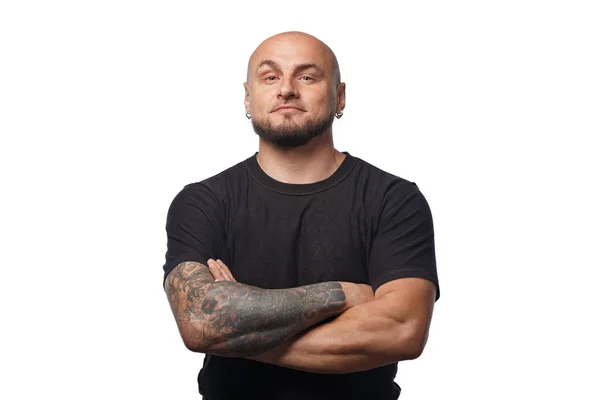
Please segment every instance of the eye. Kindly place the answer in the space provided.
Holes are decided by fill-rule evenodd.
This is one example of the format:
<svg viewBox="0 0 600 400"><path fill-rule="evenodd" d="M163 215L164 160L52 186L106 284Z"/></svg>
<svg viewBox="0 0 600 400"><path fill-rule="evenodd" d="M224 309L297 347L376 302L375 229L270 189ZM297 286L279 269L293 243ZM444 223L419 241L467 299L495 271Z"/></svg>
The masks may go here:
<svg viewBox="0 0 600 400"><path fill-rule="evenodd" d="M303 76L302 75L301 80L308 81L312 81L313 79L312 77L308 76Z"/></svg>
<svg viewBox="0 0 600 400"><path fill-rule="evenodd" d="M264 79L267 81L275 81L277 79L276 76L272 75L268 76Z"/></svg>

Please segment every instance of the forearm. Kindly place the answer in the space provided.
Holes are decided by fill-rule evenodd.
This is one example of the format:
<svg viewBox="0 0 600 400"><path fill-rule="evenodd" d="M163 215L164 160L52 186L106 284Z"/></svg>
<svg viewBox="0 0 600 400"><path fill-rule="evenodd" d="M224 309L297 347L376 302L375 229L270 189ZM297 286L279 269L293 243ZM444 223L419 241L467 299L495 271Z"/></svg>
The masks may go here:
<svg viewBox="0 0 600 400"><path fill-rule="evenodd" d="M309 372L331 374L347 373L368 370L402 360L417 358L422 349L409 323L404 324L386 317L378 316L375 309L381 306L376 300L350 309L331 322L314 328L297 336L266 352L249 358L257 361Z"/></svg>
<svg viewBox="0 0 600 400"><path fill-rule="evenodd" d="M234 282L216 282L208 288L203 310L217 337L213 340L214 344L207 349L207 353L236 357L259 353L275 346L333 314L339 313L344 307L344 295L340 283L329 282L289 289L275 290L267 290Z"/></svg>
<svg viewBox="0 0 600 400"><path fill-rule="evenodd" d="M235 282L214 282L208 268L198 263L181 263L169 274L166 284L167 293L182 336L187 347L191 350L224 356L241 357L264 352L330 316L338 314L347 308L345 293L340 282L327 282L290 289L274 290L267 290Z"/></svg>

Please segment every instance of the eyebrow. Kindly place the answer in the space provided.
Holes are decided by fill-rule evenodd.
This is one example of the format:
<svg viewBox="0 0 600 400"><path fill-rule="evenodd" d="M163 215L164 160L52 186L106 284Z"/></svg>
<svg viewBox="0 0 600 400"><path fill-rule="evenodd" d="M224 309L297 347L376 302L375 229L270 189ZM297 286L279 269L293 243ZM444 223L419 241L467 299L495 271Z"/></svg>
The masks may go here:
<svg viewBox="0 0 600 400"><path fill-rule="evenodd" d="M319 74L324 75L324 71L315 63L304 63L296 66L294 70L296 72L312 68L316 70ZM255 70L257 71L264 66L268 66L272 68L277 70L281 70L281 69L278 63L272 60L267 59L260 62Z"/></svg>

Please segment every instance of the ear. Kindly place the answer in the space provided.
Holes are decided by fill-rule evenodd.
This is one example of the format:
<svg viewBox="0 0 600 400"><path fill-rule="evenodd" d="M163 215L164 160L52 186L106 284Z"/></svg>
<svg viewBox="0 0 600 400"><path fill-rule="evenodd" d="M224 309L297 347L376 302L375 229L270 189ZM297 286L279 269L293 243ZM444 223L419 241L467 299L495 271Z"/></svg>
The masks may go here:
<svg viewBox="0 0 600 400"><path fill-rule="evenodd" d="M337 85L337 96L336 113L340 113L339 112L344 110L346 104L345 102L346 98L345 89L346 85L343 81Z"/></svg>
<svg viewBox="0 0 600 400"><path fill-rule="evenodd" d="M251 113L250 100L250 93L248 84L246 82L244 83L245 95L244 101L246 112L247 113Z"/></svg>

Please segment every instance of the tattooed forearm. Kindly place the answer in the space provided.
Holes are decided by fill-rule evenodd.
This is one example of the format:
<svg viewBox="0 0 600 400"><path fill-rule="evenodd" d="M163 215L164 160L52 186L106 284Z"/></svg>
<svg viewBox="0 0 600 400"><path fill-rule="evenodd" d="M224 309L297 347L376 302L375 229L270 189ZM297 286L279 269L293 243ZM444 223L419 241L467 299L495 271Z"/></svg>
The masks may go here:
<svg viewBox="0 0 600 400"><path fill-rule="evenodd" d="M346 297L340 282L326 282L289 289L267 290L235 282L214 282L208 267L196 262L182 262L168 276L166 282L166 292L182 336L187 347L193 350L225 356L242 357L260 353L276 346L294 335L331 316L341 313L346 308Z"/></svg>

